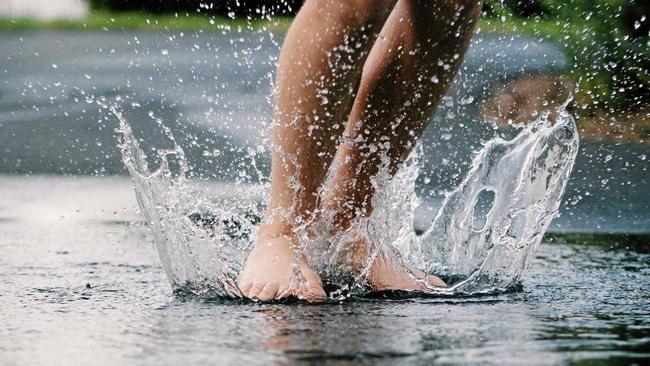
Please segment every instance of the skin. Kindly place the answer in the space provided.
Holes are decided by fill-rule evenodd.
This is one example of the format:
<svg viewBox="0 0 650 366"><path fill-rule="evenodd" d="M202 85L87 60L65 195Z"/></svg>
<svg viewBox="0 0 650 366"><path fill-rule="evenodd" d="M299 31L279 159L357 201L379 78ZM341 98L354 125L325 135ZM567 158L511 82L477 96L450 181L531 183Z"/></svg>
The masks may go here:
<svg viewBox="0 0 650 366"><path fill-rule="evenodd" d="M277 77L276 108L273 119L272 140L275 149L272 155L271 194L264 221L259 230L257 243L247 259L238 280L243 296L264 301L292 297L314 302L326 299L318 273L310 268L299 248L298 232L304 228L307 232L325 222L328 234L334 236L350 229L355 221L372 213L371 200L374 192L370 181L382 165L382 156L387 157L389 173L394 174L412 150L460 66L481 8L481 3L473 0L307 0L291 26L281 52ZM367 264L372 245L360 237L346 243L348 268L358 271L369 268L363 280L375 291L389 290L426 291L445 284L437 278L420 272L390 253L383 251Z"/></svg>

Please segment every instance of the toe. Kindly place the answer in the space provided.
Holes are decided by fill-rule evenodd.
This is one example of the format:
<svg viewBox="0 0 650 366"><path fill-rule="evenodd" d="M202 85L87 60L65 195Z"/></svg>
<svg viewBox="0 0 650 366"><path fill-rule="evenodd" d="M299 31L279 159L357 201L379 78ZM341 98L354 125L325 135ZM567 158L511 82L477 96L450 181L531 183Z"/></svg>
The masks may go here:
<svg viewBox="0 0 650 366"><path fill-rule="evenodd" d="M427 292L435 288L446 287L446 284L436 276L428 274L409 265L405 265L404 268L406 273L410 280L412 289L408 290L422 291Z"/></svg>
<svg viewBox="0 0 650 366"><path fill-rule="evenodd" d="M427 293L433 291L437 289L446 287L446 284L442 280L435 276L431 275L424 275L416 280L415 278L411 287L413 287L407 291L421 291Z"/></svg>
<svg viewBox="0 0 650 366"><path fill-rule="evenodd" d="M303 299L309 302L320 302L324 301L327 297L326 293L325 292L322 288L318 288L314 287L315 288L310 288L303 292L301 297Z"/></svg>
<svg viewBox="0 0 650 366"><path fill-rule="evenodd" d="M291 288L285 285L286 286L281 286L277 289L276 294L276 299L284 299L293 296L291 289Z"/></svg>
<svg viewBox="0 0 650 366"><path fill-rule="evenodd" d="M447 287L447 284L442 280L436 276L432 275L427 275L426 278L426 282L428 287Z"/></svg>
<svg viewBox="0 0 650 366"><path fill-rule="evenodd" d="M250 282L246 282L239 284L239 288L242 295L246 297L249 297L249 293L251 289L253 284Z"/></svg>
<svg viewBox="0 0 650 366"><path fill-rule="evenodd" d="M263 289L265 285L264 283L255 283L251 288L247 296L248 298L253 299L259 299L259 295L260 293Z"/></svg>
<svg viewBox="0 0 650 366"><path fill-rule="evenodd" d="M264 301L269 301L275 299L278 291L278 286L277 284L269 283L264 286L264 287L257 296L259 300Z"/></svg>

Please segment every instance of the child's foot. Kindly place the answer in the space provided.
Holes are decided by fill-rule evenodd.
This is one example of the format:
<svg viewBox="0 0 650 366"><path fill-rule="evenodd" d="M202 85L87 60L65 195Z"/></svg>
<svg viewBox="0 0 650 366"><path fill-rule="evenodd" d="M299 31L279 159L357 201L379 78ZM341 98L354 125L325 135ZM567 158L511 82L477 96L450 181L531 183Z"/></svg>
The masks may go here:
<svg viewBox="0 0 650 366"><path fill-rule="evenodd" d="M238 284L243 295L249 299L267 301L293 297L311 302L318 302L326 299L326 294L318 274L308 266L304 258L297 258L290 237L281 236L276 238L266 239L261 239L250 253L239 276Z"/></svg>
<svg viewBox="0 0 650 366"><path fill-rule="evenodd" d="M387 251L382 251L374 260L370 266L366 281L373 291L388 291L392 290L429 292L436 287L446 287L446 283L436 276L430 275L418 270L399 260Z"/></svg>
<svg viewBox="0 0 650 366"><path fill-rule="evenodd" d="M374 291L417 291L428 292L437 287L446 287L446 283L436 276L427 274L414 268L396 257L397 256L388 250L382 249L371 262L363 280ZM361 273L368 266L368 262L371 250L366 239L357 239L347 244L350 251L347 254L349 266L353 272Z"/></svg>

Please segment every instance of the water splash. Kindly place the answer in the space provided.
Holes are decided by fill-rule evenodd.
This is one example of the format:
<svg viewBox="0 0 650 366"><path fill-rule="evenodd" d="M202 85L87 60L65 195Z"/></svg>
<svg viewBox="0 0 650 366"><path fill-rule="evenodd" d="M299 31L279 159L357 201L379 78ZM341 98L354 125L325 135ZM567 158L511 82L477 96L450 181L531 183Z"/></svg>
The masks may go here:
<svg viewBox="0 0 650 366"><path fill-rule="evenodd" d="M418 163L421 152L417 149L404 166L393 178L380 174L374 180L377 189L373 201L374 210L371 216L357 223L358 230L373 246L372 256L383 250L389 250L417 268L452 280L453 285L448 288L434 290L439 295L474 294L508 290L521 284L526 268L551 221L557 214L561 199L578 150L578 137L575 122L562 106L553 113L545 114L524 129L513 140L493 139L476 155L471 169L459 187L449 193L430 226L422 232L417 232L413 225L419 200L415 192L415 183L419 174ZM216 195L208 196L192 181L187 178L187 163L182 149L160 120L155 120L174 145L174 149L158 150L159 167L151 170L127 120L114 107L112 110L119 120L120 147L123 160L133 179L139 205L152 230L162 264L174 290L205 297L242 297L235 281L248 252L252 248L268 190L265 185L224 184ZM317 259L321 273L330 271L337 261L331 251L314 251L311 256ZM329 277L334 286L346 287L350 285L335 277ZM178 167L173 174L171 167L173 160ZM361 276L354 280L361 282Z"/></svg>
<svg viewBox="0 0 650 366"><path fill-rule="evenodd" d="M237 186L228 187L217 204L207 197L186 178L188 170L183 150L180 146L174 143L174 149L158 149L159 167L153 170L149 169L146 156L140 148L128 122L117 109L111 108L112 113L119 119L120 149L124 163L133 179L138 204L152 230L160 259L173 289L204 297L240 297L241 293L236 284L236 277L251 246L250 235L255 229L261 210L259 197L263 196L262 188L254 186L247 187ZM174 138L170 130L166 129L160 120L155 119L173 143ZM173 158L179 165L178 173L174 174L169 166Z"/></svg>
<svg viewBox="0 0 650 366"><path fill-rule="evenodd" d="M499 138L489 141L473 160L472 168L458 187L448 194L429 228L420 235L413 231L387 239L399 250L407 261L428 273L435 273L446 278L463 279L441 293L474 293L502 291L518 286L522 281L526 268L550 223L557 214L564 190L577 155L579 141L575 122L562 106L553 113L546 113L509 141ZM402 176L393 181L376 206L382 209L376 218L387 223L401 218L400 228L413 227L414 213L413 204L415 197L403 201L398 210L390 210L387 204L392 197L408 195L413 190L417 173L414 167L401 172ZM400 181L409 184L398 187Z"/></svg>

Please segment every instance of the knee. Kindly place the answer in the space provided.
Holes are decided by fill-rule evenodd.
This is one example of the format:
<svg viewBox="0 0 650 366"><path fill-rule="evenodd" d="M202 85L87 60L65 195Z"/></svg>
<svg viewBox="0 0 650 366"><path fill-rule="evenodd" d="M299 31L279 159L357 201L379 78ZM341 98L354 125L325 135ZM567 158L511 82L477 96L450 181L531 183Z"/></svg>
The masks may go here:
<svg viewBox="0 0 650 366"><path fill-rule="evenodd" d="M446 20L451 25L456 24L463 29L467 29L475 24L481 13L483 2L482 0L440 0L444 4L441 13L445 16L446 14Z"/></svg>
<svg viewBox="0 0 650 366"><path fill-rule="evenodd" d="M471 19L479 16L483 5L483 0L411 0L414 14L416 16L427 17L441 17L459 19ZM403 1L410 1L408 0L400 0Z"/></svg>
<svg viewBox="0 0 650 366"><path fill-rule="evenodd" d="M304 6L309 7L315 10L323 16L342 18L345 22L361 26L377 23L379 21L383 22L387 15L393 8L397 0L307 0Z"/></svg>
<svg viewBox="0 0 650 366"><path fill-rule="evenodd" d="M400 4L403 4L403 12L409 16L412 21L413 26L417 29L420 35L426 35L451 32L459 27L465 29L475 23L481 13L482 5L482 0L400 0Z"/></svg>
<svg viewBox="0 0 650 366"><path fill-rule="evenodd" d="M451 2L455 9L457 14L466 18L478 18L481 12L483 4L483 0L452 0Z"/></svg>
<svg viewBox="0 0 650 366"><path fill-rule="evenodd" d="M358 14L363 17L369 14L373 14L385 12L390 12L394 6L397 0L345 0L341 1L339 0L335 0L334 3L338 6L342 5L346 7L348 11L354 12Z"/></svg>
<svg viewBox="0 0 650 366"><path fill-rule="evenodd" d="M358 25L366 25L378 23L384 24L383 23L388 15L392 10L397 0L334 0L334 6L342 7L343 15Z"/></svg>

